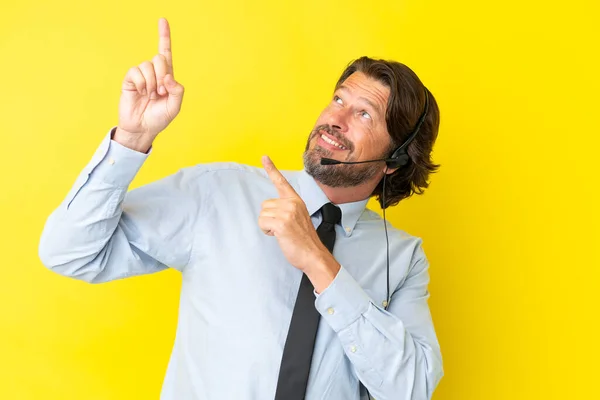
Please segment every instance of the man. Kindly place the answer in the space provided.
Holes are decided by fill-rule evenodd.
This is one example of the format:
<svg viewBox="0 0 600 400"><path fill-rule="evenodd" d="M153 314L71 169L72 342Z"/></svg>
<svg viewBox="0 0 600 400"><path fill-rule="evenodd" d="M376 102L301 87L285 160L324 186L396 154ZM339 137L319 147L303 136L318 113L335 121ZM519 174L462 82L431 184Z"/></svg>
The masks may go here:
<svg viewBox="0 0 600 400"><path fill-rule="evenodd" d="M182 272L180 311L175 343L160 398L172 400L197 399L315 399L342 400L366 398L368 392L377 399L429 400L443 374L441 355L427 303L428 263L419 239L384 224L377 214L365 208L369 198L376 195L384 208L426 188L428 175L438 167L429 160L440 120L436 102L412 71L402 64L361 58L350 65L342 75L329 105L323 110L309 136L304 156L305 171L279 172L268 157L263 158L264 169L232 163L202 164L187 168L158 181L127 192L130 183L151 151L153 140L180 112L184 89L174 78L169 25L165 19L159 21L159 55L129 70L123 82L118 127L112 128L60 206L50 215L41 237L39 252L44 265L60 274L94 283L151 273L171 267ZM387 158L407 137L420 119L422 125L407 149L406 166L390 168L394 163L378 161L355 165L321 165L321 158L350 162ZM387 268L389 239L389 278Z"/></svg>

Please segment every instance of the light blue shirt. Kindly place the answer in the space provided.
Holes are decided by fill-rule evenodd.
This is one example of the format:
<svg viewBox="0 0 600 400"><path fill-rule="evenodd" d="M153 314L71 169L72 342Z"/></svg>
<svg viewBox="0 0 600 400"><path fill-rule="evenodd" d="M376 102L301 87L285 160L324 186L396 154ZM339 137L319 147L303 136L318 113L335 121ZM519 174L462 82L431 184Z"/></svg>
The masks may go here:
<svg viewBox="0 0 600 400"><path fill-rule="evenodd" d="M180 308L175 341L160 396L164 400L266 400L274 398L282 354L302 273L287 262L275 237L265 235L257 224L263 200L278 197L276 189L262 168L230 163L202 164L185 168L156 182L128 191L129 185L149 155L131 150L112 140L109 132L65 199L48 218L41 237L39 255L44 265L62 275L93 283L99 283L174 268L182 273ZM428 263L420 239L388 225L390 252L390 289L393 294L389 309L383 309L386 293L386 244L383 221L378 214L367 209L366 200L340 205L343 221L336 228L336 241L333 254L342 267L332 283L315 298L315 306L321 315L306 395L307 400L351 400L367 398L360 381L377 400L429 400L443 374L441 354L428 306ZM330 201L306 171L281 171L305 203L315 227L320 223L320 206Z"/></svg>

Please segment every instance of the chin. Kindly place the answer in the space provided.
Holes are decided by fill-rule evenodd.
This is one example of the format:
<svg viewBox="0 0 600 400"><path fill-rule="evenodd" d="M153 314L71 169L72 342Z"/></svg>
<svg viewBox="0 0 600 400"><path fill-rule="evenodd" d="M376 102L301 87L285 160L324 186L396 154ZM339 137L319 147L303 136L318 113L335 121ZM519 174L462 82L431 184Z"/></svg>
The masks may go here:
<svg viewBox="0 0 600 400"><path fill-rule="evenodd" d="M305 168L309 164L313 164L321 166L320 162L321 158L332 158L333 155L332 152L317 145L315 145L305 151L303 155ZM321 167L326 167L325 165Z"/></svg>
<svg viewBox="0 0 600 400"><path fill-rule="evenodd" d="M332 158L332 152L317 145L314 149L305 150L303 157L305 171L317 181L324 185L331 187L354 187L365 184L374 178L379 173L380 167L376 165L371 165L367 164L361 165L320 165L321 158Z"/></svg>

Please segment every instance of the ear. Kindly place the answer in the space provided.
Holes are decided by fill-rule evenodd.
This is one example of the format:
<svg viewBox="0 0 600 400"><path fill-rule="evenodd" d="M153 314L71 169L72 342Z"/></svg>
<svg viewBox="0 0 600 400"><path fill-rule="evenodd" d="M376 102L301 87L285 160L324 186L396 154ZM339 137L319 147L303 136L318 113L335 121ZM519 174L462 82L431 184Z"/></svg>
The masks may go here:
<svg viewBox="0 0 600 400"><path fill-rule="evenodd" d="M382 170L384 174L392 175L390 174L392 174L399 169L399 167L395 168L390 168L386 166L384 166Z"/></svg>

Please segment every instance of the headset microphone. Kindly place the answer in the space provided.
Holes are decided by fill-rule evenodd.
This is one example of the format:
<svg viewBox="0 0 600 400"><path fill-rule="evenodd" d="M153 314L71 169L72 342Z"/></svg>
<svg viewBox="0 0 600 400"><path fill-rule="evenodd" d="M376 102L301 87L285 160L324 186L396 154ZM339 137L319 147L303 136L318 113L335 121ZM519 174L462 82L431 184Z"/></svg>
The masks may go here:
<svg viewBox="0 0 600 400"><path fill-rule="evenodd" d="M323 165L327 165L348 164L359 164L366 163L383 161L388 162L392 162L396 160L392 159L379 159L362 161L350 162L341 161L328 158L321 158L321 160L320 164Z"/></svg>

